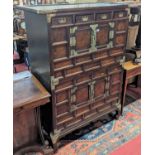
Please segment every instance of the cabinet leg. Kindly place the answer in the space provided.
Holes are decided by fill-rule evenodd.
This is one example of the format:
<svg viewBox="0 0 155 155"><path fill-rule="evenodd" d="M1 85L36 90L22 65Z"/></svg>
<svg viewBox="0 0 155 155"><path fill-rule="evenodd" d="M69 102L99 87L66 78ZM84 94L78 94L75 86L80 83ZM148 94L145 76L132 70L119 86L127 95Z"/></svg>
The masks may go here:
<svg viewBox="0 0 155 155"><path fill-rule="evenodd" d="M116 112L115 119L118 120L121 115L121 114L120 110L117 110Z"/></svg>
<svg viewBox="0 0 155 155"><path fill-rule="evenodd" d="M127 83L128 85L127 75L126 71L124 71L123 80L123 84L122 95L121 108L121 115L123 115L123 111L125 100L126 93Z"/></svg>
<svg viewBox="0 0 155 155"><path fill-rule="evenodd" d="M54 152L57 152L58 148L58 143L60 136L60 131L56 130L57 131L53 131L55 132L50 134L50 135L53 146Z"/></svg>

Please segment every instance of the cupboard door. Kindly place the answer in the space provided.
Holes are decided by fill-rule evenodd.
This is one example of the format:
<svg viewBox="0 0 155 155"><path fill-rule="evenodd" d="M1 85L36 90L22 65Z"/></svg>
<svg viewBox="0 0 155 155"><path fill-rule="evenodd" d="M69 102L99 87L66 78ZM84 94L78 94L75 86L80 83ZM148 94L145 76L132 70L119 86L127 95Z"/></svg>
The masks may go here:
<svg viewBox="0 0 155 155"><path fill-rule="evenodd" d="M110 22L106 23L94 24L82 26L76 26L70 27L70 32L69 36L70 40L69 42L70 50L70 57L73 57L78 56L85 53L85 54L88 53L96 52L99 48L112 48L114 43L115 27L115 22Z"/></svg>

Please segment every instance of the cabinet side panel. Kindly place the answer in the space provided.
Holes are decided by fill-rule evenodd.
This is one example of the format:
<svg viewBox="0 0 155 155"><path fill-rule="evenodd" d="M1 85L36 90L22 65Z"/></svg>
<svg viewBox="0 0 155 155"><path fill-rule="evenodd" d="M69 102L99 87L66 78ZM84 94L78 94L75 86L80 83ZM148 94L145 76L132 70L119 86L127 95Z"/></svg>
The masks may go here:
<svg viewBox="0 0 155 155"><path fill-rule="evenodd" d="M29 52L30 57L30 61L32 72L42 83L50 92L50 65L49 48L48 31L48 27L46 17L46 15L40 15L33 13L29 12L25 12L26 29L27 31L28 43L30 54Z"/></svg>

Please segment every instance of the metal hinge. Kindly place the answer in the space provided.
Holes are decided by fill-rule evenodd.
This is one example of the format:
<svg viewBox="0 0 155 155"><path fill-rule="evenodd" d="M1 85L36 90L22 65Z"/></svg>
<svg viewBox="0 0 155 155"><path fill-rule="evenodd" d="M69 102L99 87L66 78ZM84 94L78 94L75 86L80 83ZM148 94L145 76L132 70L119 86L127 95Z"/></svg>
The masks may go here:
<svg viewBox="0 0 155 155"><path fill-rule="evenodd" d="M54 77L55 76L51 76L51 89L54 90L55 90L55 86L59 84L59 79Z"/></svg>
<svg viewBox="0 0 155 155"><path fill-rule="evenodd" d="M90 25L92 31L91 32L91 48L89 50L90 53L95 52L97 51L96 42L96 38L97 40L96 36L97 36L96 32L98 25L99 24L92 24L94 25Z"/></svg>
<svg viewBox="0 0 155 155"><path fill-rule="evenodd" d="M114 28L115 24L115 22L109 22L109 26L112 28Z"/></svg>

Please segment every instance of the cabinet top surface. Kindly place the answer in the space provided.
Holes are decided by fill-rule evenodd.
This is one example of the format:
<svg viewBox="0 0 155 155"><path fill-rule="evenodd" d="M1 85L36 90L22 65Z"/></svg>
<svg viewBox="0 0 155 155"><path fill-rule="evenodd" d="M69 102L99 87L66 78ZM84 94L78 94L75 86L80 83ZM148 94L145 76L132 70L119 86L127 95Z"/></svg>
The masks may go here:
<svg viewBox="0 0 155 155"><path fill-rule="evenodd" d="M71 9L75 10L76 9L90 9L104 7L127 7L127 4L123 3L114 3L110 2L112 3L104 2L106 3L85 3L81 4L83 3L75 4L65 4L61 5L63 4L55 5L57 4L52 5L48 5L32 6L18 6L15 8L21 9L23 10L32 12L40 14L52 13L55 12L60 11L64 10L63 11Z"/></svg>
<svg viewBox="0 0 155 155"><path fill-rule="evenodd" d="M36 103L35 104L40 101L42 104L46 104L47 103L43 103L44 98L45 99L47 99L51 96L50 95L41 84L30 72L26 71L24 72L18 73L14 75L13 84L13 109L25 106L32 103Z"/></svg>
<svg viewBox="0 0 155 155"><path fill-rule="evenodd" d="M141 64L134 64L130 61L127 61L129 62L125 62L123 65L123 68L126 70L131 70L136 68L141 67Z"/></svg>

